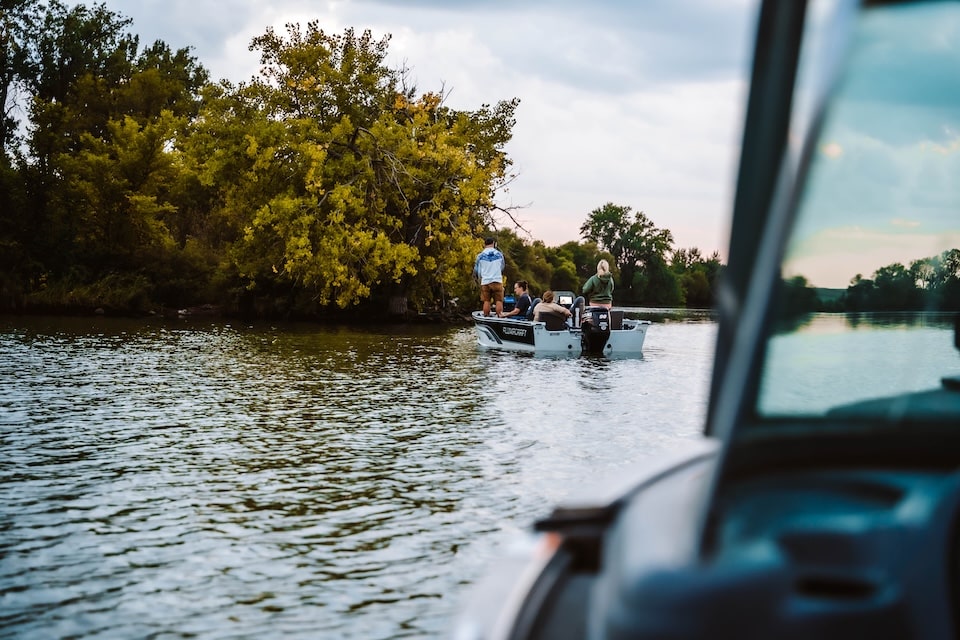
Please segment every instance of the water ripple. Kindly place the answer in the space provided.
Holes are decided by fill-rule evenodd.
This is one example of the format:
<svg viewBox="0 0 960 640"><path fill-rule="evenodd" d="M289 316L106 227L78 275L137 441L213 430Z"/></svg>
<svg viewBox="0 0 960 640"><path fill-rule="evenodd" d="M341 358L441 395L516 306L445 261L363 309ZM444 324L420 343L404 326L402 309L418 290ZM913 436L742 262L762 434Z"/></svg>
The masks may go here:
<svg viewBox="0 0 960 640"><path fill-rule="evenodd" d="M263 327L97 319L19 319L0 325L0 565L0 624L4 637L165 638L192 636L207 638L290 637L388 638L445 636L462 592L496 556L498 545L585 482L698 434L704 412L714 325L669 323L650 330L648 354L641 360L557 359L478 351L470 329Z"/></svg>

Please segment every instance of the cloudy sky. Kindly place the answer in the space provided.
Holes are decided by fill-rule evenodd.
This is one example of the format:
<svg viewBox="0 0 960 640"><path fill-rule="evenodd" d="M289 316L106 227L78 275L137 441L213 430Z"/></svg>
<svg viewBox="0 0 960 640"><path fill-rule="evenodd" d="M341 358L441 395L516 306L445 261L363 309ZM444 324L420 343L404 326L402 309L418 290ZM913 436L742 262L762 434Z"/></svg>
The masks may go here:
<svg viewBox="0 0 960 640"><path fill-rule="evenodd" d="M897 263L909 268L912 262L960 247L960 181L960 65L960 6L956 3L879 7L857 22L851 38L847 62L822 131L785 266L785 276L802 275L818 287L845 288L857 274L870 279L877 269Z"/></svg>
<svg viewBox="0 0 960 640"><path fill-rule="evenodd" d="M375 36L391 33L390 64L409 66L419 91L447 91L447 106L465 109L516 97L521 100L513 139L507 148L518 176L499 204L524 206L517 214L532 236L551 246L579 239L579 227L592 210L610 202L642 211L659 227L672 230L678 248L695 246L708 253L718 249L725 258L732 195L753 34L757 15L756 0L525 0L271 0L106 0L107 8L133 19L132 31L140 35L142 44L161 38L174 49L189 46L213 77L245 82L258 71L258 58L247 50L250 40L271 25L282 34L284 23L316 20L328 32L371 29Z"/></svg>

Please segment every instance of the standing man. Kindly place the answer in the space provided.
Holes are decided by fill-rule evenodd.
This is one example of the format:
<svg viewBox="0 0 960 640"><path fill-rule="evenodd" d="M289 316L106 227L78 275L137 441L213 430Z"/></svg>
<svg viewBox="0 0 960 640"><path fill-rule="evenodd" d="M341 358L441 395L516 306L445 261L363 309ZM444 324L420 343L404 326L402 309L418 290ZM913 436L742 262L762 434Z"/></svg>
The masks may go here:
<svg viewBox="0 0 960 640"><path fill-rule="evenodd" d="M505 262L503 254L495 247L495 240L492 236L485 239L485 248L478 254L473 271L474 277L478 279L481 287L481 300L483 304L483 316L489 316L491 298L495 303L497 317L502 317L504 295L503 286L503 272L505 268Z"/></svg>

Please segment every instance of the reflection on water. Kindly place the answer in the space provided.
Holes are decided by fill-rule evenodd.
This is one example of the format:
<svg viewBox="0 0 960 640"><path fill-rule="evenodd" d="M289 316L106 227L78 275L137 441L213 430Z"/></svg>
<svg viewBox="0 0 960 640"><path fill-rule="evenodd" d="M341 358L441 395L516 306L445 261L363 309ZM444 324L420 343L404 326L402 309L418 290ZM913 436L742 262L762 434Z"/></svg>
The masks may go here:
<svg viewBox="0 0 960 640"><path fill-rule="evenodd" d="M824 314L808 314L798 320L789 332L778 333L768 344L758 406L761 415L821 416L831 408L854 402L938 388L942 377L960 374L960 355L954 347L954 315L942 313L892 313Z"/></svg>
<svg viewBox="0 0 960 640"><path fill-rule="evenodd" d="M860 330L881 329L905 329L924 328L953 330L956 314L944 312L851 312L849 313L807 313L779 321L776 331L778 335L809 332L824 333L844 333L854 329Z"/></svg>
<svg viewBox="0 0 960 640"><path fill-rule="evenodd" d="M879 312L867 313L848 313L840 315L848 326L853 329L864 328L925 328L952 329L956 314L941 312Z"/></svg>
<svg viewBox="0 0 960 640"><path fill-rule="evenodd" d="M440 327L323 328L312 326L254 327L181 322L153 323L101 319L0 319L0 501L0 625L11 637L324 637L357 638L445 637L462 592L496 556L499 545L585 483L617 473L700 433L716 327L711 322L664 322L649 330L644 359L541 358L477 349L472 329Z"/></svg>

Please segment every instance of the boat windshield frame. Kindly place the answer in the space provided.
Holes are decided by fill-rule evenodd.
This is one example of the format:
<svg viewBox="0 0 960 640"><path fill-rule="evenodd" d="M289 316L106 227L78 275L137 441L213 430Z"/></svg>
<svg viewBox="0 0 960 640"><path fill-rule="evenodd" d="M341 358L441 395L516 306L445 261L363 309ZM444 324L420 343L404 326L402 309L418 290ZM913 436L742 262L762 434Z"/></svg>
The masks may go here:
<svg viewBox="0 0 960 640"><path fill-rule="evenodd" d="M917 396L917 390L895 394L893 402L909 397L916 412L906 415L888 407L885 413L861 402L838 403L835 411L776 411L763 404L763 383L771 343L782 331L784 318L776 302L782 299L783 269L818 154L823 154L822 134L852 56L862 18L869 12L904 10L899 2L859 2L825 3L814 1L806 3L763 3L758 28L768 36L757 41L734 208L729 264L719 288L718 302L719 330L706 433L728 442L745 444L780 438L792 440L846 435L889 434L904 438L903 424L916 424L914 436L955 424L960 408L950 397L936 406L951 413L930 411L930 396ZM765 192L766 181L774 186Z"/></svg>

